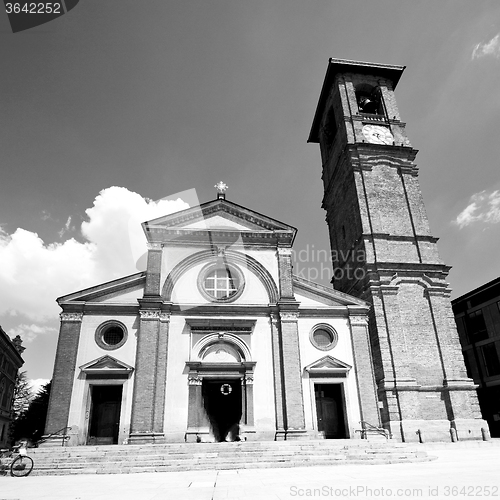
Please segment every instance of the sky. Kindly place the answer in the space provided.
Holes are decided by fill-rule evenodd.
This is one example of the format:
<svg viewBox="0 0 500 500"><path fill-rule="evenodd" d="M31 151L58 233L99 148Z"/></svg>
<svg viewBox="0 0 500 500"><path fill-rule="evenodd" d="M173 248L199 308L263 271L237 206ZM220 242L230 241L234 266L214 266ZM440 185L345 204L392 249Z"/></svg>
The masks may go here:
<svg viewBox="0 0 500 500"><path fill-rule="evenodd" d="M57 297L141 270L141 253L145 250L139 223L216 197L214 184L223 180L228 186L227 199L297 227L296 250L309 262L297 262L296 272L326 285L332 272L319 256L330 248L322 201L321 162L318 145L307 141L329 57L407 66L395 92L399 109L413 147L419 151L416 162L432 233L439 238L440 256L452 269L448 278L455 298L500 275L500 168L500 2L496 0L249 0L81 0L71 12L39 27L12 34L6 15L0 11L0 324L10 336L22 335L27 376L39 382L52 377L59 322Z"/></svg>

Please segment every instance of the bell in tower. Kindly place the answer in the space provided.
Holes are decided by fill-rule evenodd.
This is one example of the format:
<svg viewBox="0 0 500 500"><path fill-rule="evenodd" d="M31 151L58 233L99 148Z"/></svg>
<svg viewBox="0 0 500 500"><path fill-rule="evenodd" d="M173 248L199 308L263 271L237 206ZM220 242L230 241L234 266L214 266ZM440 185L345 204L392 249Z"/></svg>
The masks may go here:
<svg viewBox="0 0 500 500"><path fill-rule="evenodd" d="M333 287L367 301L372 304L369 326L371 353L364 362L372 363L379 404L379 422L368 422L373 425L382 425L401 441L435 440L482 438L481 428L488 428L481 416L474 384L467 376L452 313L447 278L450 267L445 265L438 256L437 239L431 234L418 180L418 169L414 162L417 152L412 148L398 110L394 92L404 70L403 66L376 64L330 58L308 142L320 144L324 193L322 205L326 212L333 262Z"/></svg>

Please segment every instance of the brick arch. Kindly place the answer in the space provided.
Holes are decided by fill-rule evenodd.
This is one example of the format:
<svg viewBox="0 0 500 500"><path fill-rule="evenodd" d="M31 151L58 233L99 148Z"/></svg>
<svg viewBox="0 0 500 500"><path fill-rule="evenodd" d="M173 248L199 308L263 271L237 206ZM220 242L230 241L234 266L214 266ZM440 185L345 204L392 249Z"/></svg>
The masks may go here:
<svg viewBox="0 0 500 500"><path fill-rule="evenodd" d="M228 264L239 265L245 267L257 277L266 289L270 303L276 303L278 300L278 290L275 281L269 272L264 266L251 256L238 252L230 250L226 250L224 254L224 259ZM204 250L186 258L175 266L170 272L166 279L162 289L162 298L166 301L171 301L172 293L176 283L185 272L192 267L200 263L215 261L217 254L215 250Z"/></svg>

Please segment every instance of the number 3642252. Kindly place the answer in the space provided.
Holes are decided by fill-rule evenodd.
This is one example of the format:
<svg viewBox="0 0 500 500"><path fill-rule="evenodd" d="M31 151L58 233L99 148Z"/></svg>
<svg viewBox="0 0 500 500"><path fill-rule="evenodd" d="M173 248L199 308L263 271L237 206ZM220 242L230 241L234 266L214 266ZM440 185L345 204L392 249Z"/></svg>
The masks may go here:
<svg viewBox="0 0 500 500"><path fill-rule="evenodd" d="M5 5L7 14L62 14L61 7L61 3L38 3L25 2L21 3L6 3Z"/></svg>

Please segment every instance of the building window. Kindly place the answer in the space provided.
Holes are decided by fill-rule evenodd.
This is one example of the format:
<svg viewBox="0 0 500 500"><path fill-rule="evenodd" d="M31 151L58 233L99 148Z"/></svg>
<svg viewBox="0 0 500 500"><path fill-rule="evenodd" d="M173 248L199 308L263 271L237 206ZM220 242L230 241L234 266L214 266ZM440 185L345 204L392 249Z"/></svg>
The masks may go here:
<svg viewBox="0 0 500 500"><path fill-rule="evenodd" d="M99 326L96 331L95 338L96 343L103 349L108 350L114 350L120 348L127 341L127 328L120 322L113 320L104 323Z"/></svg>
<svg viewBox="0 0 500 500"><path fill-rule="evenodd" d="M484 318L482 310L481 309L468 314L467 314L465 322L468 335L471 342L476 342L487 339L488 335Z"/></svg>
<svg viewBox="0 0 500 500"><path fill-rule="evenodd" d="M1 406L5 408L10 409L10 401L13 391L13 384L10 384L7 390L5 391L4 389L3 397L1 401Z"/></svg>
<svg viewBox="0 0 500 500"><path fill-rule="evenodd" d="M4 376L0 382L0 405L2 405L3 397L5 392L6 380Z"/></svg>
<svg viewBox="0 0 500 500"><path fill-rule="evenodd" d="M372 115L384 115L380 88L371 86L367 84L361 84L356 87L355 93L359 111L361 113Z"/></svg>
<svg viewBox="0 0 500 500"><path fill-rule="evenodd" d="M481 347L483 358L486 369L487 375L491 377L491 376L500 375L500 362L496 345L499 342L494 342Z"/></svg>
<svg viewBox="0 0 500 500"><path fill-rule="evenodd" d="M227 302L235 300L243 291L244 283L243 275L235 266L226 264L219 265L215 264L204 268L201 272L198 281L198 287L203 296L209 300Z"/></svg>
<svg viewBox="0 0 500 500"><path fill-rule="evenodd" d="M325 351L333 349L337 345L338 339L338 335L335 329L329 325L325 324L319 324L312 329L310 333L310 340L314 347L318 348L317 349Z"/></svg>

